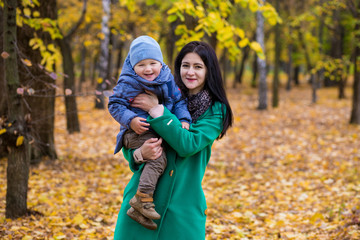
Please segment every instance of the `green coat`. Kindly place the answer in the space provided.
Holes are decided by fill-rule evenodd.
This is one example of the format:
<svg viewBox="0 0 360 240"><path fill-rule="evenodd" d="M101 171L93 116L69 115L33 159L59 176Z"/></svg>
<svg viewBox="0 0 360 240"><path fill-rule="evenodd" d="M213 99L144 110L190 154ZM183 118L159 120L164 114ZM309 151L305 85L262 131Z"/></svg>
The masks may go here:
<svg viewBox="0 0 360 240"><path fill-rule="evenodd" d="M222 131L223 113L221 103L216 102L193 124L191 124L189 131L182 128L179 120L165 108L164 115L154 119L148 116L148 121L153 129L171 146L166 146L167 159L168 163L164 173L159 180L154 195L154 200L156 211L162 216L160 220L155 220L158 226L157 230L148 230L136 222L126 215L127 210L130 208L129 201L135 194L137 190L139 179L143 165L137 165L132 158L132 151L124 149L124 157L129 160L129 165L134 174L124 191L124 199L119 213L114 236L114 240L200 240L205 239L205 232L206 212L207 206L203 190L201 184L205 171L207 165L211 155L211 147L214 141Z"/></svg>

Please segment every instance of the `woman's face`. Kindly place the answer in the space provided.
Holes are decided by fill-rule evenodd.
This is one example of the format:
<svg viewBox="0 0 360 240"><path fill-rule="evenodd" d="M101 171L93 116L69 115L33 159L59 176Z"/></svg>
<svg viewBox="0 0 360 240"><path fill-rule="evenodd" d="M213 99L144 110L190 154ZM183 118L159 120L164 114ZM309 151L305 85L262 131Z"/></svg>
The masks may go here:
<svg viewBox="0 0 360 240"><path fill-rule="evenodd" d="M196 94L202 90L204 88L207 70L207 69L204 63L198 54L192 52L187 54L186 54L182 60L180 71L180 74L182 81L189 91L189 94L192 95Z"/></svg>

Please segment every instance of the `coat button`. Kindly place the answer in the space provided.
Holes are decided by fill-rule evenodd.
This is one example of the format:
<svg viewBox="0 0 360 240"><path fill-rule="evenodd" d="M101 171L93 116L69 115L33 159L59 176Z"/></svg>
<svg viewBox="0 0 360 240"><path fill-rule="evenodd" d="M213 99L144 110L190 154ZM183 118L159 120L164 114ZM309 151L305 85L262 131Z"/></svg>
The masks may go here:
<svg viewBox="0 0 360 240"><path fill-rule="evenodd" d="M172 169L169 173L170 176L172 176L174 171Z"/></svg>
<svg viewBox="0 0 360 240"><path fill-rule="evenodd" d="M205 216L206 214L207 216L208 210L207 208L204 212Z"/></svg>

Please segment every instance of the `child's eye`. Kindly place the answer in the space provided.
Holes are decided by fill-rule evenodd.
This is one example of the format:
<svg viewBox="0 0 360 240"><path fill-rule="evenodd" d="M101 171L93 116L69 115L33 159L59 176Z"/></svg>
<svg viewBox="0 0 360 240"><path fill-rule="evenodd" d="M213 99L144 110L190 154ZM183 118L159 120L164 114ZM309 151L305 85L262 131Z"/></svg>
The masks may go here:
<svg viewBox="0 0 360 240"><path fill-rule="evenodd" d="M183 65L180 67L186 68L190 66L187 64L181 64Z"/></svg>

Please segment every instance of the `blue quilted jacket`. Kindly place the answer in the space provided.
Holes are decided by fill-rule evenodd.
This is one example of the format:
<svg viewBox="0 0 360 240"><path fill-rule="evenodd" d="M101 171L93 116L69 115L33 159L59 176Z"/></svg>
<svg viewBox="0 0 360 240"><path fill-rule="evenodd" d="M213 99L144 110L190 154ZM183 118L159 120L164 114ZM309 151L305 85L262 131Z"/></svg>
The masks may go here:
<svg viewBox="0 0 360 240"><path fill-rule="evenodd" d="M122 146L122 138L125 131L130 128L130 123L133 118L138 117L148 118L148 113L138 108L131 107L130 105L132 101L138 94L143 93L148 90L158 95L159 103L162 104L174 114L175 114L180 121L191 123L191 117L188 111L186 101L182 99L180 90L176 84L169 68L166 64L162 63L162 68L158 77L152 81L148 81L137 75L131 66L129 54L125 61L117 84L113 90L113 95L109 97L108 109L113 118L120 123L120 131L117 136L116 146L114 152L115 154L121 150Z"/></svg>

